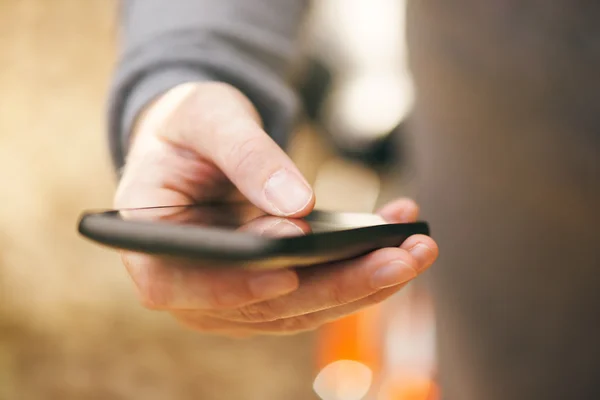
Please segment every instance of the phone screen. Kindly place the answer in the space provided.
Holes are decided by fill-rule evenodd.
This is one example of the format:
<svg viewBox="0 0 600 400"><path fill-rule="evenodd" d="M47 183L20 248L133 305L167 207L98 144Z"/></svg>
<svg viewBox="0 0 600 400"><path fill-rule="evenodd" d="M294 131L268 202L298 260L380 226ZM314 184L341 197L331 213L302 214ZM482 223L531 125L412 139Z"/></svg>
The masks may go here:
<svg viewBox="0 0 600 400"><path fill-rule="evenodd" d="M385 220L374 214L342 213L322 210L314 211L307 216L299 219L279 217L268 215L253 205L246 203L204 203L190 205L155 207L116 210L106 213L111 217L132 221L142 221L162 223L191 225L240 231L262 235L285 236L336 231L386 224Z"/></svg>
<svg viewBox="0 0 600 400"><path fill-rule="evenodd" d="M284 268L320 264L357 256L382 247L398 246L409 236L417 233L428 234L428 225L424 222L409 224L389 224L378 215L316 210L302 218L285 218L268 215L256 207L247 203L204 203L200 204L124 209L85 213L80 220L79 232L90 239L110 247L151 254L157 254L199 259L247 268Z"/></svg>

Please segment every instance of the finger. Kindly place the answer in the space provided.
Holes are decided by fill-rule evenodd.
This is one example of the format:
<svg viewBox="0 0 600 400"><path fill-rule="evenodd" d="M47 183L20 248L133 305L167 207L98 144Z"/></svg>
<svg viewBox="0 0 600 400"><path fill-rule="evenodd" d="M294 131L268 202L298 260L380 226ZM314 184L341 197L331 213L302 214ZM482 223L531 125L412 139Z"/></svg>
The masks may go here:
<svg viewBox="0 0 600 400"><path fill-rule="evenodd" d="M293 270L249 271L225 267L217 268L209 268L198 265L198 261L152 256L136 253L124 252L122 255L123 261L136 286L142 304L148 308L164 310L173 309L203 309L208 310L217 309L240 308L256 302L263 301L289 293L297 289L299 283L297 274Z"/></svg>
<svg viewBox="0 0 600 400"><path fill-rule="evenodd" d="M408 251L397 248L381 249L359 258L327 266L323 265L297 270L300 277L300 285L298 289L291 293L268 301L255 303L236 309L231 309L208 313L211 315L226 319L243 322L264 322L306 314L346 304L368 296L382 289L399 285L414 279L418 273L418 266L416 260Z"/></svg>
<svg viewBox="0 0 600 400"><path fill-rule="evenodd" d="M418 266L418 272L421 273L427 269L436 261L439 256L439 248L436 242L429 236L419 234L411 236L401 244L400 248L409 252L413 257L415 259Z"/></svg>
<svg viewBox="0 0 600 400"><path fill-rule="evenodd" d="M382 302L402 289L406 284L385 289L359 300L342 306L307 314L265 322L244 322L227 320L197 311L181 311L177 310L172 312L176 319L185 325L195 330L205 332L223 334L234 336L244 336L250 334L274 334L278 335L295 334L304 331L313 330L325 324L352 314L364 309Z"/></svg>
<svg viewBox="0 0 600 400"><path fill-rule="evenodd" d="M407 198L400 198L384 205L377 213L387 221L393 223L405 223L414 222L417 220L419 213L419 208L414 200Z"/></svg>
<svg viewBox="0 0 600 400"><path fill-rule="evenodd" d="M316 329L325 324L342 318L380 303L384 301L404 288L408 284L404 284L385 289L359 300L345 305L324 310L309 314L302 315L279 320L253 324L245 329L254 333L263 333L275 332L281 334L294 334L305 331L310 331Z"/></svg>
<svg viewBox="0 0 600 400"><path fill-rule="evenodd" d="M160 133L162 138L181 147L187 148L212 161L252 203L271 214L282 216L304 216L313 208L315 200L313 191L289 157L264 131L257 115L249 101L238 91L231 86L213 83L203 85L201 90L190 90L190 86L182 85L180 90L184 95L186 105L179 114L174 115L169 129ZM175 89L171 95L182 97Z"/></svg>
<svg viewBox="0 0 600 400"><path fill-rule="evenodd" d="M429 268L437 258L439 253L437 245L433 239L424 235L413 235L404 242L400 248L389 248L381 249L359 258L326 266L317 266L298 270L300 285L298 289L286 295L263 302L257 302L238 309L230 309L213 314L220 317L237 321L245 321L260 322L302 315L346 304L368 296L380 290L408 282Z"/></svg>
<svg viewBox="0 0 600 400"><path fill-rule="evenodd" d="M284 237L303 236L311 232L310 225L305 221L298 219L291 219L266 215L257 218L251 221L240 228L239 231L244 232L249 232L264 236L275 237Z"/></svg>
<svg viewBox="0 0 600 400"><path fill-rule="evenodd" d="M159 139L156 135L157 128L150 124L143 126L144 131L137 135L130 152L115 195L115 208L132 208L151 207L167 205L182 205L217 199L225 198L234 192L234 188L227 178L213 163L200 159L197 155Z"/></svg>

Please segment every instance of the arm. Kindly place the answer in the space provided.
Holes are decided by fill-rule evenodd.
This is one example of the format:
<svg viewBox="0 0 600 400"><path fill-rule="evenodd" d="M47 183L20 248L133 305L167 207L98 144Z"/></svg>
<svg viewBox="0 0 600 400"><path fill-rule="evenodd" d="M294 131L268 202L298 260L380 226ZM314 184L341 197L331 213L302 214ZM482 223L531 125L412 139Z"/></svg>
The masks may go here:
<svg viewBox="0 0 600 400"><path fill-rule="evenodd" d="M191 204L207 200L224 201L234 198L251 203L270 215L295 218L306 216L315 206L315 193L281 146L294 112L293 92L285 85L286 70L294 55L294 40L307 0L129 0L123 4L123 54L115 77L110 110L112 147L115 163L120 169L125 153L127 158L115 197L116 208ZM290 333L310 329L383 300L399 290L407 282L429 267L437 256L436 244L428 237L413 236L399 248L381 249L362 257L328 266L326 274L315 274L288 269L253 271L211 268L200 260L166 258L122 251L123 262L136 286L142 303L149 308L168 311L181 321L199 331L230 335ZM418 210L413 202L402 200L381 209L381 215L389 221L414 221Z"/></svg>
<svg viewBox="0 0 600 400"><path fill-rule="evenodd" d="M121 50L110 93L109 110L109 134L112 159L118 169L122 168L128 149L129 135L136 119L144 107L161 94L182 83L200 81L219 81L231 84L240 90L251 100L261 116L266 131L282 146L296 111L296 99L294 93L286 84L286 74L297 47L294 43L309 2L304 0L124 0L121 5Z"/></svg>

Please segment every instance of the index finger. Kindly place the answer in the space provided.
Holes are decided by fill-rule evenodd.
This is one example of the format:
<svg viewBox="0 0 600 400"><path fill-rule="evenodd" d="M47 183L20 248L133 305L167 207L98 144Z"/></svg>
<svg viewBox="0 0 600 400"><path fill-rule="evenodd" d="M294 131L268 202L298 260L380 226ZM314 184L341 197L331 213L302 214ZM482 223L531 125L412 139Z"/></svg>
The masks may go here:
<svg viewBox="0 0 600 400"><path fill-rule="evenodd" d="M168 96L183 105L171 117L169 123L170 129L157 132L162 139L175 145L192 151L214 163L247 199L266 212L273 215L298 217L308 214L314 206L315 197L311 187L289 157L262 128L260 118L249 100L238 90L228 85L214 83L204 84L199 91L196 84L182 85L171 92Z"/></svg>

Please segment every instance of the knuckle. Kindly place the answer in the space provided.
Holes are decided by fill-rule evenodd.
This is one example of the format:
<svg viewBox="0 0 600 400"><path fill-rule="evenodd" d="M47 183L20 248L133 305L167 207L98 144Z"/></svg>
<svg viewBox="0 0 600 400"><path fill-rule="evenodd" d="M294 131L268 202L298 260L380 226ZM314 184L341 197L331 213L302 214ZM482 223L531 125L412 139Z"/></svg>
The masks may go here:
<svg viewBox="0 0 600 400"><path fill-rule="evenodd" d="M327 290L327 297L332 305L337 306L345 304L350 301L349 296L344 289L342 285L338 283L339 284L332 284Z"/></svg>
<svg viewBox="0 0 600 400"><path fill-rule="evenodd" d="M318 324L308 315L301 315L280 320L279 325L279 330L289 334L293 334L301 332L313 330L317 328Z"/></svg>
<svg viewBox="0 0 600 400"><path fill-rule="evenodd" d="M247 322L257 323L266 322L272 321L277 319L274 310L270 307L268 302L263 303L247 305L236 310L240 319Z"/></svg>
<svg viewBox="0 0 600 400"><path fill-rule="evenodd" d="M225 282L219 277L206 277L202 285L204 289L199 293L195 293L202 299L202 303L215 312L221 314L236 313L239 308L244 306L249 299L247 293L239 290L234 283Z"/></svg>
<svg viewBox="0 0 600 400"><path fill-rule="evenodd" d="M408 254L406 251L399 248L385 248L378 250L376 253L378 258L391 260L394 259L403 258L404 260Z"/></svg>
<svg viewBox="0 0 600 400"><path fill-rule="evenodd" d="M236 309L243 301L243 299L233 295L230 289L225 289L208 284L204 293L201 294L202 302L208 307L206 308L219 313L231 309Z"/></svg>
<svg viewBox="0 0 600 400"><path fill-rule="evenodd" d="M267 158L263 156L264 151L261 145L262 140L258 137L254 136L237 141L236 140L227 152L225 161L231 163L231 171L237 176L246 172L247 171L256 171L256 167L257 167L266 162Z"/></svg>

